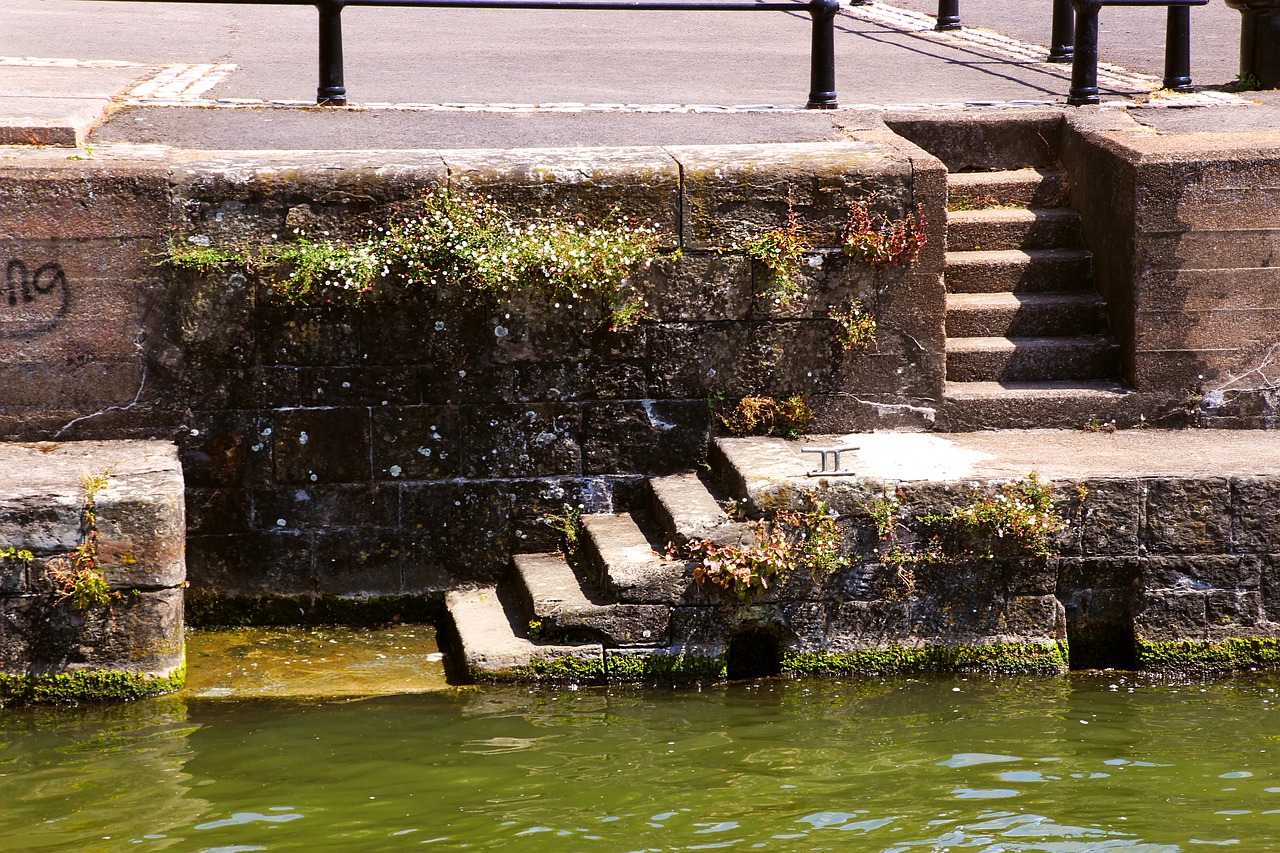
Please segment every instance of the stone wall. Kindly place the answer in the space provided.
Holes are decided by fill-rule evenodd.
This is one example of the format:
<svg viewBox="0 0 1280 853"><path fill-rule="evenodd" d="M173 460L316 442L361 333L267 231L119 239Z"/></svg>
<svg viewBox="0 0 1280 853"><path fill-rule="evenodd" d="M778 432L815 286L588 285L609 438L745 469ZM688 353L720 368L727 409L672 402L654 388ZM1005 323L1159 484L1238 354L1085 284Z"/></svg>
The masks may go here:
<svg viewBox="0 0 1280 853"><path fill-rule="evenodd" d="M0 555L0 706L11 700L130 699L181 688L185 675L183 613L185 521L182 476L173 444L166 442L107 442L0 444L0 539L6 552Z"/></svg>
<svg viewBox="0 0 1280 853"><path fill-rule="evenodd" d="M3 311L4 365L12 379L0 394L3 435L12 440L158 436L178 441L187 490L191 601L240 596L415 596L502 572L512 551L550 547L552 533L538 519L570 502L596 511L626 506L643 475L690 468L704 458L711 427L708 396L810 394L822 428L852 429L920 422L940 399L942 378L942 234L945 172L938 161L889 132L867 132L839 144L590 151L403 152L344 155L341 167L314 155L174 155L162 161L54 161L0 167L0 199L12 297ZM240 271L202 276L155 267L169 238L222 244L293 232L357 234L443 184L488 196L520 217L617 214L657 224L669 253L647 272L651 319L622 334L593 331L548 305L520 298L476 312L445 293L379 297L361 308L296 307ZM822 247L804 266L812 297L792 311L754 305L752 264L733 246L754 232L785 223L790 205ZM852 266L836 248L847 208L857 199L898 217L920 208L929 223L929 243L915 265L880 275ZM844 352L826 312L853 296L873 307L882 329L871 352Z"/></svg>
<svg viewBox="0 0 1280 853"><path fill-rule="evenodd" d="M1230 134L1160 135L1119 119L1102 117L1071 120L1062 151L1072 180L1072 201L1083 213L1086 241L1098 259L1097 282L1109 302L1114 330L1125 344L1127 376L1137 391L1163 391L1182 400L1202 426L1276 427L1280 419L1280 268L1275 265L1280 248L1280 146L1267 134Z"/></svg>

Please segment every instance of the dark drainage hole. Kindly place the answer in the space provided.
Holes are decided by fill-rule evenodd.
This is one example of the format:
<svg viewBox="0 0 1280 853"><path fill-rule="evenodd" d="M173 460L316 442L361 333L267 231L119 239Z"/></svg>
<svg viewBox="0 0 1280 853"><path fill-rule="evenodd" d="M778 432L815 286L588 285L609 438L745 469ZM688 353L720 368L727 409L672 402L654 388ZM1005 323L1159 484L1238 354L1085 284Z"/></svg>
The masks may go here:
<svg viewBox="0 0 1280 853"><path fill-rule="evenodd" d="M1136 665L1136 643L1132 623L1093 623L1088 625L1068 626L1069 668L1073 670L1101 669L1133 670Z"/></svg>
<svg viewBox="0 0 1280 853"><path fill-rule="evenodd" d="M781 670L780 644L776 638L764 631L749 631L737 635L730 639L727 651L727 674L729 679L753 679L778 675Z"/></svg>

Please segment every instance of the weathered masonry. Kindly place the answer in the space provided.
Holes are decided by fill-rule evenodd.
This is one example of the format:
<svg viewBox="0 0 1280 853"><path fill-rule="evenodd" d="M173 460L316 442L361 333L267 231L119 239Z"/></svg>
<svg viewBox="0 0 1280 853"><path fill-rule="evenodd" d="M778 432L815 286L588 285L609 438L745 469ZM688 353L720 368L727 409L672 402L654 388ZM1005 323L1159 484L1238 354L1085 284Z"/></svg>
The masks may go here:
<svg viewBox="0 0 1280 853"><path fill-rule="evenodd" d="M0 255L7 275L0 303L0 434L15 442L157 438L177 442L186 487L188 604L195 619L227 618L233 604L257 619L340 613L356 598L394 613L435 612L445 590L499 580L514 553L547 552L556 540L538 518L569 503L593 512L623 511L640 502L646 477L689 470L707 457L713 430L706 398L807 393L817 413L816 432L1082 426L1087 423L1274 427L1280 402L1280 277L1276 269L1280 145L1259 135L1157 137L1123 119L1020 111L976 116L889 115L885 128L822 144L579 150L325 153L195 152L121 146L80 162L46 150L20 150L0 163ZM616 215L655 223L665 236L663 251L647 273L648 318L625 333L586 331L552 306L520 297L483 311L466 310L448 291L382 296L358 308L292 305L241 271L202 275L157 268L169 240L222 245L295 233L356 235L439 186L488 195L519 217ZM753 284L763 273L736 248L754 232L785 224L790 208L818 242L802 268L809 297L786 311L753 301ZM862 199L894 217L921 211L929 240L912 265L875 271L849 262L835 247L849 206ZM845 351L827 309L856 297L874 313L879 329L873 349Z"/></svg>

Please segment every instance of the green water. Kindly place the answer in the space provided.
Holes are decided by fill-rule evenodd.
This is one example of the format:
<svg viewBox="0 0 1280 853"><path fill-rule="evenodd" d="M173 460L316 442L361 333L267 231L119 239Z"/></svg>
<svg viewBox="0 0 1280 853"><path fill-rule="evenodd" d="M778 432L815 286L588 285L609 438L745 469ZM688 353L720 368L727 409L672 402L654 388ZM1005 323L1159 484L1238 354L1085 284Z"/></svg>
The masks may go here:
<svg viewBox="0 0 1280 853"><path fill-rule="evenodd" d="M1173 685L1116 674L1051 678L950 678L742 683L697 690L443 688L436 657L410 632L366 636L358 642L323 634L273 640L247 637L192 642L193 687L181 695L119 707L0 710L0 846L1 850L345 851L491 849L526 851L754 850L793 851L1192 851L1225 844L1246 851L1280 850L1280 675L1263 674L1207 683ZM418 694L355 699L351 683L380 660L394 671L397 644L420 677ZM269 669L277 693L312 694L312 699L260 699L247 673ZM354 674L333 681L325 663ZM301 674L291 688L279 670Z"/></svg>

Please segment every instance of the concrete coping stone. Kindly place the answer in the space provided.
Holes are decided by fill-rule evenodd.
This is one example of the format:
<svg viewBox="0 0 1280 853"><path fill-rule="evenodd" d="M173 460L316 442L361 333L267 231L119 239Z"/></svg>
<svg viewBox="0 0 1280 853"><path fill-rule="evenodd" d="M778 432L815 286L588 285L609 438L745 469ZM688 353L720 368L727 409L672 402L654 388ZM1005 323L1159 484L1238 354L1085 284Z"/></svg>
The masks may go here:
<svg viewBox="0 0 1280 853"><path fill-rule="evenodd" d="M753 490L768 481L803 480L812 466L810 457L800 453L803 446L857 445L859 450L843 454L843 467L863 478L915 482L951 482L1008 479L1033 471L1050 480L1110 479L1152 477L1180 478L1280 476L1280 442L1269 432L1130 430L1107 433L1055 430L948 433L875 433L809 437L793 442L769 438L720 438L717 444Z"/></svg>

